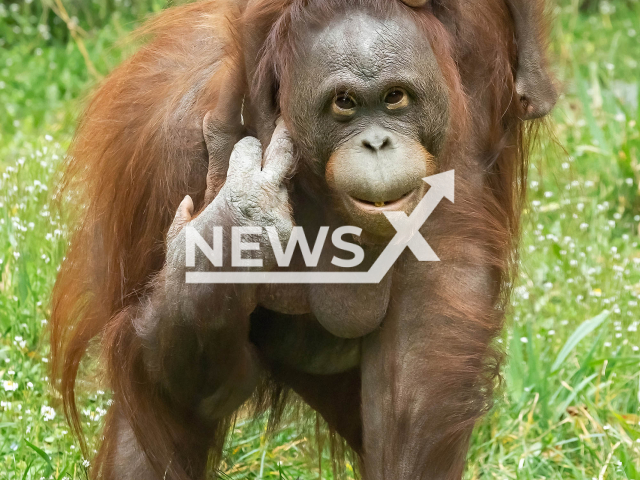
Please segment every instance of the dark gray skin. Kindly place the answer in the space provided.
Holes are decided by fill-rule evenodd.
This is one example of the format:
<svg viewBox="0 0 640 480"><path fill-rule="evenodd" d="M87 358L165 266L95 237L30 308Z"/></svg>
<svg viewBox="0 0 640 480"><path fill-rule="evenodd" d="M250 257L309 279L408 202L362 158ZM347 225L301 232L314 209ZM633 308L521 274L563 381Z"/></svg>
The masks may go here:
<svg viewBox="0 0 640 480"><path fill-rule="evenodd" d="M515 25L515 34L518 52L518 64L515 81L516 92L520 98L523 111L522 120L532 120L544 117L551 111L557 102L558 94L552 75L549 71L544 52L540 31L543 22L544 4L545 0L504 0L513 16ZM260 120L257 134L260 139L266 142L269 137L274 119L274 110L271 98L262 94L252 99L257 116ZM254 66L260 49L253 34L252 29L248 29L250 33L244 39L249 51L256 52L256 55L248 55L246 68L250 75L255 73ZM428 4L430 0L400 0L406 5L413 8L421 8ZM232 108L222 111L231 112Z"/></svg>
<svg viewBox="0 0 640 480"><path fill-rule="evenodd" d="M187 195L181 204L167 238L167 259L154 290L142 307L135 325L145 346L145 362L151 377L162 385L173 403L198 411L205 419L218 419L230 415L251 395L265 365L276 363L288 371L286 381L326 418L333 413L321 401L334 386L338 403L342 384L322 386L324 395L313 395L306 374L351 374L359 366L362 373L362 402L357 402L347 416L358 418L362 408L362 433L337 418L334 426L363 457L367 480L427 478L411 469L420 464L418 457L439 446L438 433L425 445L423 430L403 427L392 419L402 418L417 427L442 416L441 405L428 401L433 380L423 375L416 379L411 368L429 369L423 354L439 342L438 323L444 321L429 313L429 304L438 300L416 290L416 277L458 283L461 295L486 292L487 272L463 265L455 273L418 262L408 250L379 285L313 285L307 286L185 285L185 224L192 226L211 244L212 226L223 226L227 240L232 226L275 226L282 243L286 242L294 223L304 226L309 239L319 225L356 225L363 228L364 268L368 268L393 233L382 212L403 211L409 215L426 190L422 178L437 172L437 156L445 138L449 118L446 85L429 44L407 18L381 20L360 12L344 18L308 35L307 55L292 67L293 92L289 92L290 103L282 106L283 116L291 122L291 136L283 121L279 121L265 154L257 138L243 137L231 152L226 182L210 204L195 218L192 200ZM324 208L299 210L297 205L310 204L310 200L298 202L286 191L285 179L294 166L294 154L325 175L327 196ZM123 429L122 478L135 478L124 474L127 465L136 465L136 478L156 478L133 445L131 433ZM215 112L205 118L204 133L210 154L222 148L215 141ZM266 270L275 267L267 237L262 239ZM334 252L327 245L317 270L327 270ZM213 270L208 260L202 254L196 257L196 271ZM395 455L385 438L398 438L393 447L401 447L402 455ZM230 247L226 243L224 269L230 269ZM273 328L267 335L256 334L266 323ZM296 271L300 266L299 257L289 268ZM333 207L326 207L327 198L333 198ZM210 170L219 171L220 165L212 164ZM468 280L460 284L460 273ZM345 391L358 382L349 382Z"/></svg>
<svg viewBox="0 0 640 480"><path fill-rule="evenodd" d="M439 153L448 124L447 88L429 43L413 23L389 21L382 27L365 15L351 14L347 20L333 24L316 35L306 39L303 49L317 54L305 56L293 69L291 82L297 87L291 92L289 104L297 106L289 113L292 123L296 125L294 142L298 144L303 157L315 159L324 164L324 173L330 189L336 199L336 206L352 224L362 228L370 235L382 236L386 240L395 233L382 213L386 209L401 210L409 214L423 195L426 187L421 178L436 172L433 156ZM318 85L309 84L309 78L322 79ZM381 201L387 204L386 208L372 208ZM317 139L313 145L306 145L304 139ZM393 102L385 104L385 95ZM400 199L404 200L395 205L388 205ZM408 43L407 36L415 39Z"/></svg>

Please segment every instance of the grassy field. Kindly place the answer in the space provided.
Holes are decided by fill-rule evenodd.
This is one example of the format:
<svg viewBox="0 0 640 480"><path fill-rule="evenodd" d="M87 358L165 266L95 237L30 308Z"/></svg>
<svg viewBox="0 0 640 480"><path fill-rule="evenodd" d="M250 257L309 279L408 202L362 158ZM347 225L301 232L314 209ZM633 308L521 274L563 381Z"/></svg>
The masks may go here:
<svg viewBox="0 0 640 480"><path fill-rule="evenodd" d="M564 91L549 127L556 141L543 140L537 145L531 166L529 204L525 217L521 273L513 297L509 325L502 339L509 353L504 383L493 411L477 427L469 456L468 479L640 479L640 249L638 243L640 216L640 105L640 2L604 1L593 13L579 13L577 0L557 0L553 45L554 63ZM59 5L83 3L26 1L0 4L0 479L85 478L88 461L83 459L62 415L59 396L49 387L45 329L49 315L48 298L65 246L67 232L58 212L49 206L57 170L72 135L74 121L90 88L127 54L117 43L145 13L162 7L162 2L114 2L122 8L112 13L113 2L95 0L67 13ZM223 469L229 478L319 478L315 442L291 424L267 438L264 423L238 420ZM82 417L89 438L96 439L110 398L98 382L83 381ZM322 478L332 478L326 448L322 455Z"/></svg>

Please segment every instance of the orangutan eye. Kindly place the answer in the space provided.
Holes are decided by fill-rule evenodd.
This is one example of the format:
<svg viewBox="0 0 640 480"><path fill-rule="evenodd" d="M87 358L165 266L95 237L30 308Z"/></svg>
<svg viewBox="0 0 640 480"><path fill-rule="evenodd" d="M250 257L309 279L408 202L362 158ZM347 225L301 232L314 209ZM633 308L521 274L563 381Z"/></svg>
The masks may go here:
<svg viewBox="0 0 640 480"><path fill-rule="evenodd" d="M355 100L352 96L345 92L337 94L333 101L332 109L335 114L343 116L347 115L351 115L355 113L355 109L357 105Z"/></svg>
<svg viewBox="0 0 640 480"><path fill-rule="evenodd" d="M399 88L392 88L386 95L384 99L385 104L388 109L399 109L408 106L409 102L409 96L403 89Z"/></svg>

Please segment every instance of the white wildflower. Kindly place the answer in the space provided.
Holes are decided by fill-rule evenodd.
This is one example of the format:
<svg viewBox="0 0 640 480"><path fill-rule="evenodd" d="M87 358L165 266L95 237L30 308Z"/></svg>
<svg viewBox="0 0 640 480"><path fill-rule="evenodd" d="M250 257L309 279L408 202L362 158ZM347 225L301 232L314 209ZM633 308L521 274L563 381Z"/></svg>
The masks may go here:
<svg viewBox="0 0 640 480"><path fill-rule="evenodd" d="M18 383L12 380L5 380L1 383L3 383L3 387L5 391L14 391L18 389L19 385Z"/></svg>
<svg viewBox="0 0 640 480"><path fill-rule="evenodd" d="M49 421L54 419L56 415L55 411L52 407L45 405L44 404L41 408L41 412L40 412L45 421Z"/></svg>

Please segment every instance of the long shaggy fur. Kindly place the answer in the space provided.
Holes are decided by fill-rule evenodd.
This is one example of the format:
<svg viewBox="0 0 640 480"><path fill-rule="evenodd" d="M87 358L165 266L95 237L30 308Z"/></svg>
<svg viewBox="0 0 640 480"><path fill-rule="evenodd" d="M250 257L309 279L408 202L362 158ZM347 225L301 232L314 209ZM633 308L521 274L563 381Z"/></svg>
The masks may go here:
<svg viewBox="0 0 640 480"><path fill-rule="evenodd" d="M257 102L261 95L288 91L288 65L296 57L296 36L344 7L345 0L256 0L245 9L242 1L211 0L167 10L142 31L151 41L107 78L94 96L82 118L66 166L65 186L81 209L70 246L54 289L51 329L53 379L63 396L65 412L77 435L82 436L75 395L76 379L83 356L95 338L100 339L116 407L110 412L102 445L94 465L94 476L109 478L111 453L116 447L116 425L125 418L161 478L188 479L202 471L209 455L219 460L229 421L204 426L186 412L163 412L164 399L147 378L142 363L142 351L130 319L164 261L164 238L179 202L189 193L198 208L204 205L208 159L202 132L202 119L233 89L243 92L238 101ZM492 0L436 0L413 14L432 44L450 89L453 137L465 147L448 153L481 159L486 179L481 191L459 185L455 207L448 208L433 248L442 243L451 263L462 257L477 265L489 265L495 280L495 298L489 307L484 299L462 298L456 285L432 285L441 301L433 308L455 325L444 334L446 351L427 352L440 367L440 388L432 397L451 404L449 423L429 425L431 429L445 428L450 440L422 461L438 472L437 462L451 462L449 451L460 451L453 446L467 443L473 422L488 409L502 354L491 343L501 330L519 230L519 217L526 184L526 141L512 82L516 60L512 21L504 2ZM349 0L349 4L387 14L405 6L391 0ZM263 403L282 411L283 387L275 381L263 390L274 399ZM253 133L258 120L247 107L241 134ZM483 247L472 252L455 250L467 238L481 239ZM197 451L200 464L186 464L181 459L186 450ZM249 34L254 42L252 48L244 48ZM465 458L455 459L461 472ZM275 97L275 107L288 99Z"/></svg>

